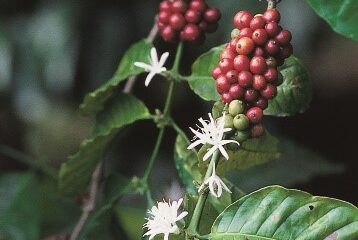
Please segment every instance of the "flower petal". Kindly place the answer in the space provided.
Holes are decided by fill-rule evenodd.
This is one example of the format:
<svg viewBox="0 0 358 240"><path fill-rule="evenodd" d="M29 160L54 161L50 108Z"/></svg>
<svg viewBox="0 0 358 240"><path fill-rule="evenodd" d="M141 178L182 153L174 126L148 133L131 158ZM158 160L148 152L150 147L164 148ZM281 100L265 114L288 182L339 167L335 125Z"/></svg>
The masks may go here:
<svg viewBox="0 0 358 240"><path fill-rule="evenodd" d="M159 64L160 67L163 67L169 56L169 54L170 53L167 52L163 53L163 54L160 59Z"/></svg>
<svg viewBox="0 0 358 240"><path fill-rule="evenodd" d="M204 161L205 161L217 150L217 146L215 146L211 147L209 150L208 148L208 152L204 155L203 160Z"/></svg>
<svg viewBox="0 0 358 240"><path fill-rule="evenodd" d="M145 86L148 87L148 86L155 75L155 73L154 72L150 72L147 76L145 82Z"/></svg>
<svg viewBox="0 0 358 240"><path fill-rule="evenodd" d="M140 68L142 68L146 71L148 71L148 72L152 70L153 68L152 66L146 63L140 62L135 62L134 65Z"/></svg>
<svg viewBox="0 0 358 240"><path fill-rule="evenodd" d="M229 157L226 151L222 145L218 145L220 146L218 147L220 152L221 152L221 153L225 158L227 161L229 158Z"/></svg>
<svg viewBox="0 0 358 240"><path fill-rule="evenodd" d="M158 57L156 48L152 47L154 48L151 48L151 58L153 66L158 66Z"/></svg>

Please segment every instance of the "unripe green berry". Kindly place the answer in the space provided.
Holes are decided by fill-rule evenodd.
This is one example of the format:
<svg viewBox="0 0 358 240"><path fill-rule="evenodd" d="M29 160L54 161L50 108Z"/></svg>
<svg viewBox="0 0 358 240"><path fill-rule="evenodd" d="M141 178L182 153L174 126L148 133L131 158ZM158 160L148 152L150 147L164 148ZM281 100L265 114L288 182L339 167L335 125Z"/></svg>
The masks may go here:
<svg viewBox="0 0 358 240"><path fill-rule="evenodd" d="M225 120L224 127L227 128L232 128L232 129L234 128L233 121L233 117L227 114L225 116ZM222 121L222 118L224 117L221 117L216 120L218 121Z"/></svg>
<svg viewBox="0 0 358 240"><path fill-rule="evenodd" d="M283 76L281 72L278 72L278 77L276 81L275 80L275 85L278 86L282 84L284 80Z"/></svg>
<svg viewBox="0 0 358 240"><path fill-rule="evenodd" d="M239 36L240 32L240 30L236 28L232 30L231 34L231 38L233 39Z"/></svg>
<svg viewBox="0 0 358 240"><path fill-rule="evenodd" d="M234 138L236 138L234 139L240 143L244 142L245 141L250 138L250 132L248 131L237 131L235 134Z"/></svg>
<svg viewBox="0 0 358 240"><path fill-rule="evenodd" d="M224 107L225 107L225 105L222 101L218 101L214 103L212 110L212 114L214 119L216 119L222 116Z"/></svg>
<svg viewBox="0 0 358 240"><path fill-rule="evenodd" d="M250 123L248 118L247 116L243 114L238 114L240 115L235 116L234 120L233 118L233 123L234 127L238 130L244 130L248 128L249 127L249 123Z"/></svg>
<svg viewBox="0 0 358 240"><path fill-rule="evenodd" d="M231 116L233 116L233 117L244 112L244 106L242 101L238 100L234 100L232 101L231 101L229 105L228 110Z"/></svg>

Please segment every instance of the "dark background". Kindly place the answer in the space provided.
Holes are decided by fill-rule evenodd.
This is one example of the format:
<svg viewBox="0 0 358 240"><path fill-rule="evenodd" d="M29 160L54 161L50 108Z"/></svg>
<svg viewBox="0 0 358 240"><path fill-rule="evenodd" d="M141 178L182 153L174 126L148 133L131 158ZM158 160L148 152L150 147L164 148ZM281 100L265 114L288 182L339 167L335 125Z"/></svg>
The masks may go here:
<svg viewBox="0 0 358 240"><path fill-rule="evenodd" d="M19 150L35 160L57 167L71 154L76 152L80 143L89 133L93 120L79 116L78 107L85 94L99 86L112 76L123 53L131 44L146 36L151 28L158 1L139 0L125 1L66 1L0 0L0 144ZM288 187L296 187L316 195L324 195L358 203L357 178L357 156L356 152L358 127L357 101L358 79L358 46L356 42L334 33L328 25L316 15L304 1L284 0L279 6L282 16L282 25L293 32L295 55L301 58L307 67L314 85L314 95L311 108L303 114L288 118L266 118L266 126L274 135L278 136L284 146L283 160L247 171L233 176L244 190L250 191L269 184L281 184ZM153 124L144 122L124 130L113 143L108 154L107 174L118 171L128 176L142 174L158 131ZM208 36L206 44L200 47L186 46L181 71L188 75L192 61L206 50L228 41L232 27L231 19L236 11L246 8L255 12L262 12L265 8L265 1L239 0L209 0L208 3L221 9L223 13L219 31ZM210 109L210 103L206 103L198 97L183 83L176 89L172 113L182 128L187 130L200 116L204 116ZM164 192L159 189L155 196L158 200L164 194L178 193L177 179L172 160L172 150L176 134L169 130L161 150L160 159L155 169L153 184L169 188ZM142 76L135 86L134 94L147 103L150 109L162 108L168 82L158 77L145 89ZM2 172L26 170L27 166L0 152L0 167ZM169 50L174 54L175 46L166 44L158 37L154 42L159 50Z"/></svg>

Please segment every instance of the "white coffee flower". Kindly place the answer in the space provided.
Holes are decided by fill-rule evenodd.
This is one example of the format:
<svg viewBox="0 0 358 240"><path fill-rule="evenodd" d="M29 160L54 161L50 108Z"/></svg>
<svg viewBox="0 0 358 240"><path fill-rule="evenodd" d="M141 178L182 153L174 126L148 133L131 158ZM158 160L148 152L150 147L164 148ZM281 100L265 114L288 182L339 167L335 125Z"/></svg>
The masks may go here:
<svg viewBox="0 0 358 240"><path fill-rule="evenodd" d="M145 63L141 62L135 62L134 65L138 67L143 68L146 72L150 72L149 73L146 78L145 82L145 86L148 86L155 75L165 71L168 70L164 67L163 67L165 63L169 56L169 54L170 53L166 52L160 57L160 60L158 60L157 50L153 47L151 50L151 55L149 60L150 62L150 64Z"/></svg>
<svg viewBox="0 0 358 240"><path fill-rule="evenodd" d="M160 234L164 234L164 240L169 240L169 234L171 233L175 234L179 234L179 229L176 223L185 217L189 213L185 211L178 215L178 210L183 200L182 198L177 201L179 202L173 201L172 203L168 202L168 203L163 200L163 202L158 202L158 206L154 206L148 211L149 217L143 226L149 230L143 236L149 236L149 240L153 239L156 235Z"/></svg>
<svg viewBox="0 0 358 240"><path fill-rule="evenodd" d="M209 120L203 120L201 117L199 120L203 127L198 126L198 130L190 129L195 135L193 139L194 142L188 146L188 149L191 149L201 144L209 144L213 146L208 149L207 153L204 155L203 160L207 160L211 155L213 155L216 150L219 150L224 157L228 160L229 157L224 147L223 146L229 143L235 143L241 145L237 141L233 140L227 140L223 139L225 133L231 131L231 128L224 128L225 120L225 112L219 121L215 121L209 112Z"/></svg>
<svg viewBox="0 0 358 240"><path fill-rule="evenodd" d="M215 164L213 166L213 171L211 176L207 179L204 182L199 189L198 192L201 192L204 187L209 186L210 193L214 196L218 198L221 197L222 193L223 193L223 189L230 193L232 192L230 190L222 180L221 178L216 175Z"/></svg>

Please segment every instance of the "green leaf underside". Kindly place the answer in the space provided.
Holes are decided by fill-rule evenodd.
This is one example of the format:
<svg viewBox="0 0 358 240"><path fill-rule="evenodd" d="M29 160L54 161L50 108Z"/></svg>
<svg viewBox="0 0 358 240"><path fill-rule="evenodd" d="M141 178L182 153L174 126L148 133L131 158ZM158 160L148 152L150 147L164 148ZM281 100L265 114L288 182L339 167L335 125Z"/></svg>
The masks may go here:
<svg viewBox="0 0 358 240"><path fill-rule="evenodd" d="M188 193L193 194L197 194L197 190L194 185L193 181L200 182L202 177L198 169L197 164L197 155L195 151L187 150L188 140L179 134L176 139L174 155L175 165L179 175L183 183L186 187Z"/></svg>
<svg viewBox="0 0 358 240"><path fill-rule="evenodd" d="M119 65L117 70L112 78L107 82L97 89L90 93L86 95L83 102L80 106L80 110L81 114L88 115L94 115L98 112L102 110L106 101L111 97L112 97L116 90L118 85L132 75L136 75L145 71L141 68L134 66L134 62L149 62L150 50L153 46L148 40L144 39L132 45L127 51L123 57Z"/></svg>
<svg viewBox="0 0 358 240"><path fill-rule="evenodd" d="M0 177L0 239L33 240L40 239L40 228L42 219L41 214L40 201L38 189L38 182L33 174L1 174Z"/></svg>
<svg viewBox="0 0 358 240"><path fill-rule="evenodd" d="M308 3L320 17L321 17L338 33L358 41L358 30L357 26L358 22L358 14L357 16L358 9L358 5L356 0L342 0L338 1L324 0L306 0Z"/></svg>
<svg viewBox="0 0 358 240"><path fill-rule="evenodd" d="M210 239L215 240L286 240L306 240L310 239L319 240L352 240L358 238L358 209L349 203L342 201L325 197L321 197L313 196L308 193L297 190L291 190L278 186L270 186L257 191L245 196L231 205L223 211L215 221L211 229Z"/></svg>
<svg viewBox="0 0 358 240"><path fill-rule="evenodd" d="M216 90L215 84L215 80L212 78L211 73L212 69L218 64L220 59L220 55L223 50L225 45L220 45L222 46L215 47L210 50L199 57L194 63L192 67L192 74L188 78L188 83L191 89L199 96L203 99L207 101L216 101L220 99L220 97Z"/></svg>
<svg viewBox="0 0 358 240"><path fill-rule="evenodd" d="M300 60L293 56L289 57L291 58L286 59L284 65L280 68L280 72L281 72L284 78L284 82L278 87L278 92L277 96L273 99L269 101L269 106L264 112L265 115L270 115L282 117L288 116L292 116L298 113L301 113L307 110L311 101L312 95L312 83L309 78L306 70Z"/></svg>
<svg viewBox="0 0 358 240"><path fill-rule="evenodd" d="M146 119L149 115L149 111L143 103L132 95L120 93L106 104L105 110L100 113L99 114L91 137L83 141L78 152L74 155L66 162L62 164L60 171L59 185L62 192L68 195L74 195L86 190L86 187L91 175L99 161L102 157L109 143L118 132L120 128L141 119Z"/></svg>
<svg viewBox="0 0 358 240"><path fill-rule="evenodd" d="M278 140L266 131L262 137L258 138L250 139L242 143L238 150L226 150L229 156L229 160L226 160L222 155L216 170L219 174L223 174L231 170L242 170L258 165L265 163L269 161L278 159L281 155L278 149ZM209 162L208 160L204 162L203 157L207 151L211 147L205 144L199 151L198 157L199 161L199 167L202 172L206 171L207 166Z"/></svg>

